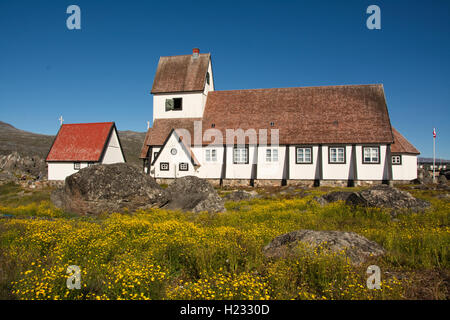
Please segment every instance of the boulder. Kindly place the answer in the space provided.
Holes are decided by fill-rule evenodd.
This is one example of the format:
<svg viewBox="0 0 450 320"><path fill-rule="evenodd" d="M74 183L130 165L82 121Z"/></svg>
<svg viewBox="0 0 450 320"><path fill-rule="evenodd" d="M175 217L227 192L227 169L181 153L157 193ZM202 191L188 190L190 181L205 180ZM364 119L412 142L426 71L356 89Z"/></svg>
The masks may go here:
<svg viewBox="0 0 450 320"><path fill-rule="evenodd" d="M326 250L338 253L344 250L345 256L349 258L350 262L355 265L363 263L370 257L377 257L385 254L385 250L378 244L358 234L352 232L330 231L298 230L278 236L271 241L268 245L263 248L264 255L269 258L281 258L291 256L295 256L297 246L301 243L307 245L313 249L320 246Z"/></svg>
<svg viewBox="0 0 450 320"><path fill-rule="evenodd" d="M396 188L385 185L378 185L359 192L355 192L348 196L346 203L352 205L358 205L368 207L372 207L396 209L410 209L413 211L422 211L430 206L430 202L413 197L410 193L396 189Z"/></svg>
<svg viewBox="0 0 450 320"><path fill-rule="evenodd" d="M223 199L219 196L213 186L205 180L194 176L187 176L175 179L165 190L167 197L171 200L163 207L166 209L175 210L179 210L195 212L207 211L213 213L225 211Z"/></svg>
<svg viewBox="0 0 450 320"><path fill-rule="evenodd" d="M432 177L428 170L426 170L422 168L418 168L417 171L417 178L415 181L416 183L423 184L429 184L433 182L432 179Z"/></svg>
<svg viewBox="0 0 450 320"><path fill-rule="evenodd" d="M341 201L346 201L348 198L353 192L347 191L336 191L324 195L320 197L314 197L314 198L318 203L322 205L322 206L332 202Z"/></svg>
<svg viewBox="0 0 450 320"><path fill-rule="evenodd" d="M83 214L98 214L104 212L117 212L124 211L126 207L130 211L143 208L159 207L169 202L163 190L156 182L153 178L142 173L139 169L125 163L96 165L81 169L76 173L67 177L63 188L55 190L51 196L51 200L55 205L68 211Z"/></svg>
<svg viewBox="0 0 450 320"><path fill-rule="evenodd" d="M438 183L441 184L447 184L447 179L445 175L439 175L438 179Z"/></svg>
<svg viewBox="0 0 450 320"><path fill-rule="evenodd" d="M232 192L225 195L224 199L228 201L238 201L249 200L258 197L258 193L256 191L252 191L239 190L235 191L232 191Z"/></svg>

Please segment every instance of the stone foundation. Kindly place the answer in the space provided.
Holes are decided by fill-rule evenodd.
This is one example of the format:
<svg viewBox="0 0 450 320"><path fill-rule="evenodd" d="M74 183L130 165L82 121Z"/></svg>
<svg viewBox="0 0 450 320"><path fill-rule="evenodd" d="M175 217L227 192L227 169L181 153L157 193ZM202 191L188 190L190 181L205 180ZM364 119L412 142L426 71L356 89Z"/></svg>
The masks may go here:
<svg viewBox="0 0 450 320"><path fill-rule="evenodd" d="M286 181L275 179L257 179L253 180L249 179L224 179L221 184L221 179L207 179L213 186L217 187L221 186L225 187L247 187L252 186L252 181L254 187L269 187L286 185L289 186L296 186L310 188L319 186L338 187L349 187L349 181L347 180L284 180ZM360 180L356 181L353 181L353 186L368 186L379 185L385 183L389 183L390 185L397 184L403 184L412 183L409 181L404 181L400 180L396 181L368 180ZM168 185L174 181L174 178L157 178L156 181L159 184L166 184ZM352 186L351 182L350 186Z"/></svg>

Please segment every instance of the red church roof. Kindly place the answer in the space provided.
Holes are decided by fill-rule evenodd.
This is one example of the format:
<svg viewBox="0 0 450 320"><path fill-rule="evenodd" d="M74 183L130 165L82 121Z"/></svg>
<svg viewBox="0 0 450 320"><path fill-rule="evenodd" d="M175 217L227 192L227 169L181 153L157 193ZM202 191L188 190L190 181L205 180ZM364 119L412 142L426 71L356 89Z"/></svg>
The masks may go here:
<svg viewBox="0 0 450 320"><path fill-rule="evenodd" d="M46 161L100 161L107 144L112 131L115 127L114 122L107 122L103 123L91 123L69 124L63 124L59 131L47 156Z"/></svg>

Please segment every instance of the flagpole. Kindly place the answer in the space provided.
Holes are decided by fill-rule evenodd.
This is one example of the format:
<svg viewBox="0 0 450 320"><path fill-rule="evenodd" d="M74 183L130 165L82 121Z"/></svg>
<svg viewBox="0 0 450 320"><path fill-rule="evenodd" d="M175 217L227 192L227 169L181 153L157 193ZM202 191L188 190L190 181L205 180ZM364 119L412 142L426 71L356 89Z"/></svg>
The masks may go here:
<svg viewBox="0 0 450 320"><path fill-rule="evenodd" d="M434 127L433 134L433 183L435 183L435 142L436 138L435 129Z"/></svg>

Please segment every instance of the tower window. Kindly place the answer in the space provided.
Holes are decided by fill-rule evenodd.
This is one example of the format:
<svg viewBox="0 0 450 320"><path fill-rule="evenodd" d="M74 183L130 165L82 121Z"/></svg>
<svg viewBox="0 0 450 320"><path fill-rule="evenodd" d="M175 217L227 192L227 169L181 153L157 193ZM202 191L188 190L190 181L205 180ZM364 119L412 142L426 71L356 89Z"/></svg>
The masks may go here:
<svg viewBox="0 0 450 320"><path fill-rule="evenodd" d="M182 98L173 98L174 105L173 106L173 110L182 110Z"/></svg>

